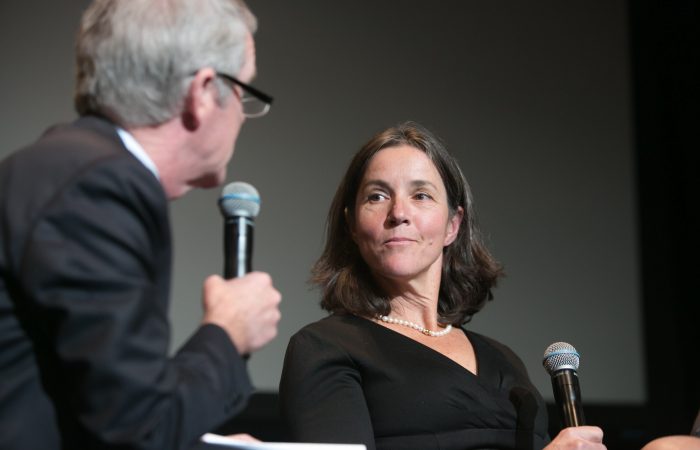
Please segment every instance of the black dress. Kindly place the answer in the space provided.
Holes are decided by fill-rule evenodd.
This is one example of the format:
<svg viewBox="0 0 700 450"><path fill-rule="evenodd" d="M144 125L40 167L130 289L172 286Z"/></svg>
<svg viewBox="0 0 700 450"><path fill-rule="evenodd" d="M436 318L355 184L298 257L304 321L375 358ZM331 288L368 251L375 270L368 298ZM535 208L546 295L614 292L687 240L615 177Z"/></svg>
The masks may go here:
<svg viewBox="0 0 700 450"><path fill-rule="evenodd" d="M362 443L369 449L540 449L548 443L546 405L529 379L522 361L507 347L487 337L459 328L452 332L464 332L472 344L477 358L478 375L473 374L449 358L401 334L368 320L350 315L333 315L305 327L291 338L285 358L280 388L282 414L292 440L311 442Z"/></svg>

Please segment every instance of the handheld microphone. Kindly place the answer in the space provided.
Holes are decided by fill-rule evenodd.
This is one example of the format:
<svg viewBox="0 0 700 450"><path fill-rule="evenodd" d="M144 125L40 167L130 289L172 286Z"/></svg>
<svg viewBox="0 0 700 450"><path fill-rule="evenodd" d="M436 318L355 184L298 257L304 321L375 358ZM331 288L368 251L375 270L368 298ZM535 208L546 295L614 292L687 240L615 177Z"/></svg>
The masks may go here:
<svg viewBox="0 0 700 450"><path fill-rule="evenodd" d="M252 256L254 221L260 211L260 198L257 190L250 184L243 182L234 182L225 186L218 202L220 210L224 218L224 278L228 279L240 277L251 271L252 263Z"/></svg>
<svg viewBox="0 0 700 450"><path fill-rule="evenodd" d="M555 400L565 427L572 427L586 425L581 404L581 397L577 372L579 365L579 354L573 346L564 342L556 342L547 347L544 354L543 365L551 377Z"/></svg>

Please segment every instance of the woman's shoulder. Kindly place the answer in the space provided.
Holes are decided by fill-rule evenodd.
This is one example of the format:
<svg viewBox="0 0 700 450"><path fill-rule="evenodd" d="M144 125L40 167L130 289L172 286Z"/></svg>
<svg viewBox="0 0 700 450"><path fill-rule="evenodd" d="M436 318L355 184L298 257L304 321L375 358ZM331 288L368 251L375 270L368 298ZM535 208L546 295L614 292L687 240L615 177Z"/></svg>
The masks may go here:
<svg viewBox="0 0 700 450"><path fill-rule="evenodd" d="M309 324L302 328L291 337L287 349L287 355L305 355L304 358L342 358L348 360L365 359L370 357L369 353L375 352L373 343L377 342L372 333L372 326L378 326L363 318L351 315L341 315L333 314Z"/></svg>
<svg viewBox="0 0 700 450"><path fill-rule="evenodd" d="M521 358L507 345L491 337L472 331L466 331L466 332L472 344L476 347L476 351L482 354L482 357L486 356L493 358L504 359L512 366L524 373L527 374L526 368Z"/></svg>
<svg viewBox="0 0 700 450"><path fill-rule="evenodd" d="M475 340L484 345L486 345L503 352L512 353L514 354L513 350L507 345L503 343L496 339L481 333L470 330L465 330L465 331L471 340Z"/></svg>
<svg viewBox="0 0 700 450"><path fill-rule="evenodd" d="M348 328L355 329L359 327L360 321L366 320L356 316L347 314L331 314L316 321L310 323L302 327L297 333L310 332L325 332L339 328Z"/></svg>
<svg viewBox="0 0 700 450"><path fill-rule="evenodd" d="M303 327L292 336L292 341L302 339L321 339L325 341L343 341L349 338L355 339L359 335L366 333L368 324L372 325L368 320L352 315L332 314L316 321L308 324Z"/></svg>

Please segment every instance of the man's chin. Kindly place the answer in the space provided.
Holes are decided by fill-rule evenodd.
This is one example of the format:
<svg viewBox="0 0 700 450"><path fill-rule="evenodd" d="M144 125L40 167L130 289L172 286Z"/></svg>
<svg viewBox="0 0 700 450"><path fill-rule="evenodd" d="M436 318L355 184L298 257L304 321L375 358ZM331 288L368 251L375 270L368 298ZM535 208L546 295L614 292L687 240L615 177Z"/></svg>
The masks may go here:
<svg viewBox="0 0 700 450"><path fill-rule="evenodd" d="M223 171L217 174L211 174L200 178L193 181L190 185L195 188L207 189L214 188L220 186L224 183L226 176L226 171Z"/></svg>

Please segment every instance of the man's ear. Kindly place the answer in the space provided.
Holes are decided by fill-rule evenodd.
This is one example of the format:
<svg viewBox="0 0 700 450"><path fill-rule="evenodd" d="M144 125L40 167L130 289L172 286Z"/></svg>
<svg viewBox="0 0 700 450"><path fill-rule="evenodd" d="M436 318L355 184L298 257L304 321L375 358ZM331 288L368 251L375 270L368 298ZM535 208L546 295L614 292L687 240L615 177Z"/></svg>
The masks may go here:
<svg viewBox="0 0 700 450"><path fill-rule="evenodd" d="M216 106L216 87L214 83L216 76L215 71L211 68L203 68L196 73L189 85L185 98L181 116L184 127L189 131L193 131L200 127L203 120L210 112L211 108Z"/></svg>
<svg viewBox="0 0 700 450"><path fill-rule="evenodd" d="M453 215L448 221L444 246L448 246L457 238L460 228L464 213L463 207L459 206Z"/></svg>

